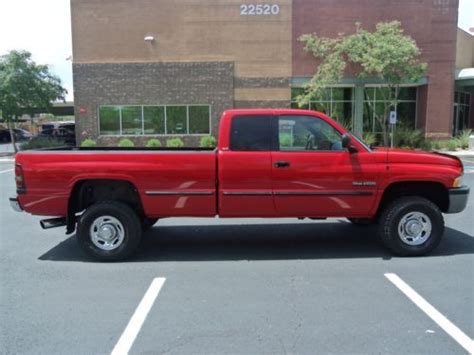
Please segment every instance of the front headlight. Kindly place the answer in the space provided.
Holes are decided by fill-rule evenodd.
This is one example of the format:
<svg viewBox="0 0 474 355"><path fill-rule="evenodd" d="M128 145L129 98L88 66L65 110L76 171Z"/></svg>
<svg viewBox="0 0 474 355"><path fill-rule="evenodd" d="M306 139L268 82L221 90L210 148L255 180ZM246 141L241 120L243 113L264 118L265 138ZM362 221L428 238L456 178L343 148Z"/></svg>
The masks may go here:
<svg viewBox="0 0 474 355"><path fill-rule="evenodd" d="M453 185L453 187L456 188L462 187L462 180L463 176L462 175L458 177L454 180Z"/></svg>

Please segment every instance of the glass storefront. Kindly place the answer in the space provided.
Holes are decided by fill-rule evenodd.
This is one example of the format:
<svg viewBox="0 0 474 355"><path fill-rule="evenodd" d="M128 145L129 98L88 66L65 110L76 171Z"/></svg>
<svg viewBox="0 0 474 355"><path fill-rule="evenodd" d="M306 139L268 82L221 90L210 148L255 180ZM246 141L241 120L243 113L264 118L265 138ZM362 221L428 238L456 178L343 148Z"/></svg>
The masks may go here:
<svg viewBox="0 0 474 355"><path fill-rule="evenodd" d="M296 97L304 92L304 89L300 88L292 88L292 100L291 107L294 108L308 109L316 111L322 112L334 119L344 126L347 129L352 129L354 112L354 89L351 87L335 87L333 88L328 88L320 97L310 101L310 104L303 107L299 107L296 101Z"/></svg>
<svg viewBox="0 0 474 355"><path fill-rule="evenodd" d="M100 135L197 135L210 134L210 105L177 105L175 106L100 106L98 111Z"/></svg>
<svg viewBox="0 0 474 355"><path fill-rule="evenodd" d="M387 105L390 106L390 102L386 99L389 95L387 87L367 87L364 92L364 104L363 127L364 132L382 133L382 128L378 119L377 116L383 116ZM417 87L400 87L398 95L398 103L396 108L397 116L397 126L402 126L408 128L415 129L416 125L417 107Z"/></svg>
<svg viewBox="0 0 474 355"><path fill-rule="evenodd" d="M455 136L459 134L463 130L469 128L469 122L470 106L471 94L467 92L456 91L455 94L454 106L453 117L453 135Z"/></svg>
<svg viewBox="0 0 474 355"><path fill-rule="evenodd" d="M328 88L321 96L310 101L310 104L303 107L299 107L296 101L296 97L305 91L301 88L292 88L292 100L291 107L296 108L309 109L322 112L326 114L340 123L347 129L351 129L354 125L355 100L354 95L355 89L352 87L336 87L332 88ZM385 107L388 102L386 99L388 88L382 86L374 87L366 87L364 90L363 115L363 131L368 132L381 133L382 129L379 122L376 118L377 115L383 115L385 111ZM417 87L400 87L398 95L398 104L396 108L398 120L398 124L414 129L416 127L417 105Z"/></svg>

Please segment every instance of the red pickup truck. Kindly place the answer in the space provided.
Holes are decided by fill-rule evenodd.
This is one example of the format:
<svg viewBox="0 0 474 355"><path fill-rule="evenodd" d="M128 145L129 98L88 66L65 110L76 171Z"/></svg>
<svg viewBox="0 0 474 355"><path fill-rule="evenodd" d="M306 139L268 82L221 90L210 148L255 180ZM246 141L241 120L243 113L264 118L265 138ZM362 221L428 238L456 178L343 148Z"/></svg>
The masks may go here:
<svg viewBox="0 0 474 355"><path fill-rule="evenodd" d="M66 226L68 235L77 229L77 241L86 252L102 261L120 260L129 256L139 244L143 230L149 228L160 218L184 216L193 217L288 217L322 219L330 217L345 217L355 224L378 223L378 232L385 245L395 254L406 256L420 255L430 252L440 243L444 230L443 213L456 213L464 211L470 190L462 185L463 165L456 157L436 153L380 148L372 149L322 113L302 110L247 109L226 111L221 116L218 149L155 149L83 148L55 149L20 152L16 157L17 197L10 199L14 209L37 215L56 217L40 221L43 228Z"/></svg>

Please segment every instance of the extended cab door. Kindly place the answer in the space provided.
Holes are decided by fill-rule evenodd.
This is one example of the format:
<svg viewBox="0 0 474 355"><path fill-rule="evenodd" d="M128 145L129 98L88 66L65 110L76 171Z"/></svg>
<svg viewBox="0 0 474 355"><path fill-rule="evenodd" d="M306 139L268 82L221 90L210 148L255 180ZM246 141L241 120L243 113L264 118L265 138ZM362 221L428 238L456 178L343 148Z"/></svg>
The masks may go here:
<svg viewBox="0 0 474 355"><path fill-rule="evenodd" d="M342 148L341 134L324 119L312 116L276 116L276 123L278 130L278 138L277 151L272 152L273 187L276 208L279 216L310 217L365 217L374 205L378 179L377 165L374 156L368 151L362 151L352 154Z"/></svg>
<svg viewBox="0 0 474 355"><path fill-rule="evenodd" d="M271 135L272 115L239 115L231 118L230 127L230 139L229 146L219 151L218 162L219 202L219 215L223 217L267 217L274 216L276 212L273 201L272 190Z"/></svg>

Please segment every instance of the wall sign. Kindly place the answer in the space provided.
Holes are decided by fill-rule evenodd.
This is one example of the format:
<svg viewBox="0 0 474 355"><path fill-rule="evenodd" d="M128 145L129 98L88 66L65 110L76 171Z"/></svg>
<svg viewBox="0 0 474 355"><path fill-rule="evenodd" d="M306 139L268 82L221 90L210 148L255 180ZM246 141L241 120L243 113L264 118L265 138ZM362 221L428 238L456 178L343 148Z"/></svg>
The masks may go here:
<svg viewBox="0 0 474 355"><path fill-rule="evenodd" d="M389 123L392 125L398 124L397 123L397 112L395 111L390 111L389 119Z"/></svg>
<svg viewBox="0 0 474 355"><path fill-rule="evenodd" d="M259 16L274 15L278 15L280 12L280 6L277 4L244 4L240 5L240 15L245 16Z"/></svg>

